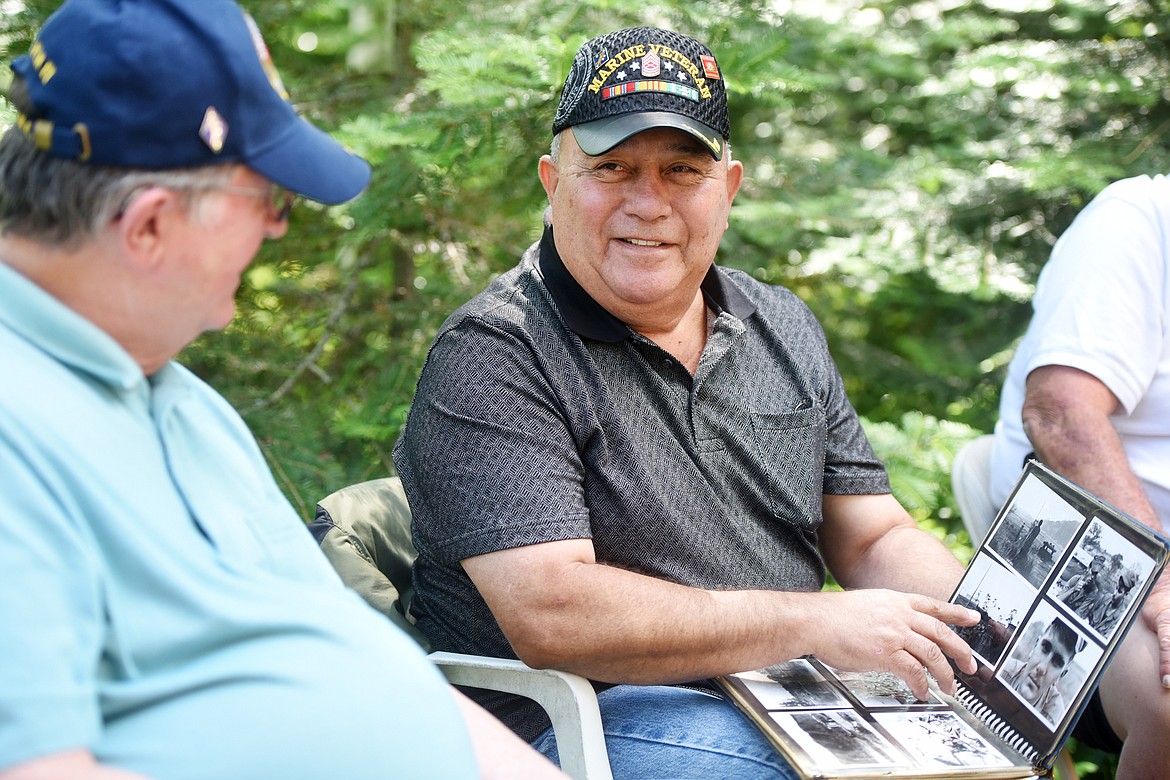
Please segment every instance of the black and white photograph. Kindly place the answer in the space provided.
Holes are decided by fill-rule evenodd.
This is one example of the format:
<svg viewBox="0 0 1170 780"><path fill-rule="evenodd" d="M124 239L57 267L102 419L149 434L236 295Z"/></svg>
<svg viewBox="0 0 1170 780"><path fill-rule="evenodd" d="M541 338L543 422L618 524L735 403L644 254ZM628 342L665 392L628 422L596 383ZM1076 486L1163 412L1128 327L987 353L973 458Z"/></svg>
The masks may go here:
<svg viewBox="0 0 1170 780"><path fill-rule="evenodd" d="M953 630L966 642L985 665L993 667L998 665L1008 645L1018 632L1024 617L1030 609L1038 593L1018 573L1005 567L992 556L981 552L972 561L952 600L956 604L978 611L981 616L980 622L973 626L952 626Z"/></svg>
<svg viewBox="0 0 1170 780"><path fill-rule="evenodd" d="M1084 518L1083 514L1034 475L1029 475L1014 495L1002 521L993 530L987 545L1034 587L1040 589L1064 553Z"/></svg>
<svg viewBox="0 0 1170 780"><path fill-rule="evenodd" d="M769 713L822 769L869 767L887 767L905 764L904 756L868 724L852 711L836 710L828 711L782 713Z"/></svg>
<svg viewBox="0 0 1170 780"><path fill-rule="evenodd" d="M893 712L875 713L874 718L896 741L922 765L931 768L960 767L1006 767L1014 764L959 716L949 711L927 712Z"/></svg>
<svg viewBox="0 0 1170 780"><path fill-rule="evenodd" d="M1106 641L1111 638L1121 619L1129 609L1154 566L1154 561L1116 531L1095 517L1060 573L1055 590L1056 597L1100 637Z"/></svg>
<svg viewBox="0 0 1170 780"><path fill-rule="evenodd" d="M842 707L850 706L848 701L817 669L804 659L797 659L757 671L740 673L733 676L743 682L766 710L777 710L801 708Z"/></svg>
<svg viewBox="0 0 1170 780"><path fill-rule="evenodd" d="M1013 691L1021 702L1053 731L1060 724L1089 673L1100 659L1103 650L1094 642L1089 640L1046 601L1042 601L1027 623L1007 660L995 676Z"/></svg>
<svg viewBox="0 0 1170 780"><path fill-rule="evenodd" d="M924 702L918 700L906 683L894 674L889 672L847 672L830 667L830 671L865 708L900 707L915 705L926 706L941 703L932 691L928 693L928 699Z"/></svg>

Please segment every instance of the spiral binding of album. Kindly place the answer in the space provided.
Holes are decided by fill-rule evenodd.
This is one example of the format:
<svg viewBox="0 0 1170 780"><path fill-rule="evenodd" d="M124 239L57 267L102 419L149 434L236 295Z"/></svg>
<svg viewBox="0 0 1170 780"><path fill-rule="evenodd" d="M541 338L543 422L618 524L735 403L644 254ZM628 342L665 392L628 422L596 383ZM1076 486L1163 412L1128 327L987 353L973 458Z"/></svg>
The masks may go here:
<svg viewBox="0 0 1170 780"><path fill-rule="evenodd" d="M992 709L960 682L954 698L960 702L969 712L977 718L995 735L1014 750L1030 764L1039 767L1042 755L1035 747Z"/></svg>

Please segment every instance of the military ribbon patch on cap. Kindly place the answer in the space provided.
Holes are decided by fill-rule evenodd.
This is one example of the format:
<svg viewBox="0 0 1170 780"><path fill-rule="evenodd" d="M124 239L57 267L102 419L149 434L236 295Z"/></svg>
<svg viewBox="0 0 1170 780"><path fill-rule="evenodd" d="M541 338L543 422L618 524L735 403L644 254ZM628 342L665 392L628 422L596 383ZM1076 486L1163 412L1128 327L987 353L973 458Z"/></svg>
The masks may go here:
<svg viewBox="0 0 1170 780"><path fill-rule="evenodd" d="M659 80L641 80L626 82L605 88L601 92L601 98L605 100L638 92L659 92L675 95L696 102L700 102L700 94L698 89L674 82Z"/></svg>
<svg viewBox="0 0 1170 780"><path fill-rule="evenodd" d="M199 136L212 152L217 154L221 152L225 144L228 131L228 124L214 107L207 107L199 132Z"/></svg>
<svg viewBox="0 0 1170 780"><path fill-rule="evenodd" d="M715 58L709 55L700 55L700 61L704 72L704 76L709 79L720 79L721 77Z"/></svg>

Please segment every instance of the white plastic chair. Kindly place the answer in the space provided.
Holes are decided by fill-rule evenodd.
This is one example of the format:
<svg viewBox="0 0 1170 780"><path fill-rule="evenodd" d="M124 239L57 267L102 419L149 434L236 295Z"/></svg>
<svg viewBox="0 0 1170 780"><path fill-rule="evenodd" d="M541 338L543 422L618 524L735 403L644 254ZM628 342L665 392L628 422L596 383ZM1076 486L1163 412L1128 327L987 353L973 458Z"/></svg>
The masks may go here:
<svg viewBox="0 0 1170 780"><path fill-rule="evenodd" d="M994 434L986 434L968 442L957 452L952 465L952 486L963 524L976 548L981 544L996 516L1000 507L993 502L990 493L991 460L994 447ZM1057 776L1063 780L1077 780L1078 776L1074 761L1066 748L1061 751L1053 767Z"/></svg>
<svg viewBox="0 0 1170 780"><path fill-rule="evenodd" d="M398 478L382 478L345 487L320 500L311 528L319 544L344 581L372 605L414 637L428 651L430 645L409 619L408 606L413 590L409 573L416 553L411 539L410 510ZM556 738L562 771L575 780L612 780L595 690L585 678L562 671L533 669L517 660L436 651L429 656L452 684L501 691L528 697L541 705L549 716Z"/></svg>
<svg viewBox="0 0 1170 780"><path fill-rule="evenodd" d="M967 442L956 454L952 468L952 487L963 523L974 545L978 546L986 535L999 509L990 496L990 469L995 435L987 434Z"/></svg>

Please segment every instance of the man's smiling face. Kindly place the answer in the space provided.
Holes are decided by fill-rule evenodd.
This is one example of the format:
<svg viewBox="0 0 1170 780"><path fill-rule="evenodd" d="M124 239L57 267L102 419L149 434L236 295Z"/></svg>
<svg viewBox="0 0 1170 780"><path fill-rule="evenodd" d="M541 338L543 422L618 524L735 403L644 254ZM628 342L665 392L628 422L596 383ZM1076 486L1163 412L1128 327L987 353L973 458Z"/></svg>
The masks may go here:
<svg viewBox="0 0 1170 780"><path fill-rule="evenodd" d="M570 130L563 133L558 162L543 158L539 171L552 207L552 221L557 248L569 272L595 300L620 319L634 326L645 312L689 304L712 263L726 226L730 206L742 179L742 166L737 162L713 159L709 151L694 137L677 129L657 128L638 133L607 152L593 157L582 152Z"/></svg>

